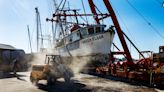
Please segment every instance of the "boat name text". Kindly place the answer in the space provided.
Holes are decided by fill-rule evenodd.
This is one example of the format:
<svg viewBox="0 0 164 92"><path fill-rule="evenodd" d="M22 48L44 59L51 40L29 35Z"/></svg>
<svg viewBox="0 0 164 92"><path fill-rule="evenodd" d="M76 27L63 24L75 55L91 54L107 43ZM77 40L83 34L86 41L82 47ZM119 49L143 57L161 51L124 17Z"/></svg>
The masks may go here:
<svg viewBox="0 0 164 92"><path fill-rule="evenodd" d="M104 38L104 36L102 35L97 35L99 36L95 36L91 38L89 38L87 39L82 41L82 43L87 43L93 41L99 40Z"/></svg>

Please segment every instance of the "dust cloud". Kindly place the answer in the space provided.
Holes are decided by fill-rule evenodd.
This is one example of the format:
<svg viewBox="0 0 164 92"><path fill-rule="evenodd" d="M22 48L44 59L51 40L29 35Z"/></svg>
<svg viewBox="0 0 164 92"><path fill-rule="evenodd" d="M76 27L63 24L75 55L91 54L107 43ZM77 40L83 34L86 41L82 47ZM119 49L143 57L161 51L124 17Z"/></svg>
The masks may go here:
<svg viewBox="0 0 164 92"><path fill-rule="evenodd" d="M83 72L87 73L91 71L89 70L92 70L99 66L106 65L107 61L108 60L107 55L96 55L92 56L80 56L74 57L64 58L64 62L68 62L70 63L66 66L70 66L69 67L73 72L75 75L80 74L78 73Z"/></svg>
<svg viewBox="0 0 164 92"><path fill-rule="evenodd" d="M27 63L28 69L26 70L31 71L32 65L41 65L45 64L45 61L46 53L32 53L30 54L26 54L25 59Z"/></svg>
<svg viewBox="0 0 164 92"><path fill-rule="evenodd" d="M33 54L33 59L32 57L31 64L33 64L41 65L45 64L45 61L46 53L35 53L37 54Z"/></svg>
<svg viewBox="0 0 164 92"><path fill-rule="evenodd" d="M88 72L88 68L89 68L93 67L92 68L99 66L101 66L103 62L105 64L107 60L106 59L107 56L105 55L97 55L93 56L85 56L69 57L61 57L61 61L58 61L62 63L60 65L65 68L63 69L65 70L61 69L60 68L61 67L54 65L55 66L53 67L58 67L60 72L62 70L63 70L62 72L66 71L66 70L72 73L73 73L74 76L79 74L79 73L83 71ZM47 53L37 53L31 54L28 56L29 62L29 66L30 66L28 70L31 71L31 66L34 65L44 65L45 63L46 54L49 52L45 52ZM53 68L55 69L57 68Z"/></svg>
<svg viewBox="0 0 164 92"><path fill-rule="evenodd" d="M71 64L69 66L72 70L75 75L81 72L81 71L88 63L88 61L89 63L91 59L87 57L74 57L73 59L72 57Z"/></svg>

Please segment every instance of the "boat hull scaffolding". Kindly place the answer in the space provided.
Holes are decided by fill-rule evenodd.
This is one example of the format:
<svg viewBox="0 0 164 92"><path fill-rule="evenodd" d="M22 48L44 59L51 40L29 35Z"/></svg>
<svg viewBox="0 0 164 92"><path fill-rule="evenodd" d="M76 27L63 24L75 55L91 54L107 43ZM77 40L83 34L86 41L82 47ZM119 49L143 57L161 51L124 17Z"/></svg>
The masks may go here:
<svg viewBox="0 0 164 92"><path fill-rule="evenodd" d="M73 42L60 47L58 47L56 48L58 52L58 54L64 57L75 56L88 56L97 55L110 54L111 50L111 46L113 42L114 34L114 32L112 31L106 31L108 32L104 32L91 35L87 37Z"/></svg>

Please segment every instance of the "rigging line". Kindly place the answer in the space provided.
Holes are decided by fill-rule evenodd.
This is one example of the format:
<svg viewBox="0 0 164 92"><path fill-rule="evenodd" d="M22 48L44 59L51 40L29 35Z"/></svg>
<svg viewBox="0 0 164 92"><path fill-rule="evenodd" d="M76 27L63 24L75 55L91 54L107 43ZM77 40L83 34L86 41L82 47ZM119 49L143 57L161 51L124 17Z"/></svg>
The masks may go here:
<svg viewBox="0 0 164 92"><path fill-rule="evenodd" d="M81 16L80 16L82 20L88 24L87 21L88 20L86 20ZM78 12L77 14L79 14Z"/></svg>
<svg viewBox="0 0 164 92"><path fill-rule="evenodd" d="M159 4L161 8L163 8L164 6L164 0L163 2L159 0L153 0L155 1ZM161 7L161 6L162 6L163 7Z"/></svg>
<svg viewBox="0 0 164 92"><path fill-rule="evenodd" d="M64 41L64 45L69 55L72 57L72 55L69 50L66 44L65 43L65 39ZM63 27L61 23L61 19L59 19L60 24L59 24L61 28L63 36L64 37L65 37L64 32L64 31ZM63 5L61 9L62 11L65 5L66 1L67 0L65 0Z"/></svg>
<svg viewBox="0 0 164 92"><path fill-rule="evenodd" d="M71 22L75 22L76 21L72 16L70 17L69 17L71 21ZM68 11L69 14L72 14L70 13L72 12Z"/></svg>
<svg viewBox="0 0 164 92"><path fill-rule="evenodd" d="M63 0L59 3L59 5L57 7L56 0L52 0L54 1L54 3L56 10L54 14L56 14L57 13L59 8L60 8L61 4L62 4ZM67 0L64 1L65 2Z"/></svg>
<svg viewBox="0 0 164 92"><path fill-rule="evenodd" d="M96 5L94 5L97 10L101 15L102 13L98 8ZM102 20L102 24L104 21L105 20Z"/></svg>
<svg viewBox="0 0 164 92"><path fill-rule="evenodd" d="M65 6L67 0L65 0L62 7L61 10L63 10ZM65 30L62 30L63 32L64 33ZM62 28L63 29L63 26L61 25ZM61 12L63 12L61 11ZM61 21L61 19L60 20ZM63 35L64 35L64 34Z"/></svg>
<svg viewBox="0 0 164 92"><path fill-rule="evenodd" d="M83 9L85 14L86 14L86 13L83 0L81 0ZM86 22L88 25L88 19L86 15Z"/></svg>
<svg viewBox="0 0 164 92"><path fill-rule="evenodd" d="M40 18L41 20L40 16L40 12L38 10L38 21L39 25L38 23L39 29L38 29L40 32L39 36L40 34L41 44L41 48L45 47L44 46L43 43L44 45L43 41L43 37L42 26L41 22Z"/></svg>
<svg viewBox="0 0 164 92"><path fill-rule="evenodd" d="M138 45L132 34L127 26L125 22L116 9L115 10L118 16L122 22L126 29L130 35L134 43Z"/></svg>
<svg viewBox="0 0 164 92"><path fill-rule="evenodd" d="M56 10L54 14L59 13L58 10L60 7L63 1L63 0L62 0L58 6L57 5L55 2L55 0L54 1L56 9ZM63 27L61 23L61 19L58 17L57 16L57 20L59 20L59 25L61 28L61 30L64 37L64 31ZM63 5L61 9L62 10L63 9L66 2L66 0L64 0L64 4ZM61 10L61 12L62 12L62 11Z"/></svg>
<svg viewBox="0 0 164 92"><path fill-rule="evenodd" d="M68 10L70 9L70 5L68 0ZM71 14L70 11L67 12ZM72 20L72 17L69 18Z"/></svg>
<svg viewBox="0 0 164 92"><path fill-rule="evenodd" d="M163 3L159 0L154 0L157 2L161 5Z"/></svg>
<svg viewBox="0 0 164 92"><path fill-rule="evenodd" d="M71 21L71 22L75 22L77 20L73 20L75 19L71 16L72 17L69 17ZM69 1L68 4L68 9L72 9L70 7ZM68 11L69 14L72 14L70 13L72 12Z"/></svg>
<svg viewBox="0 0 164 92"><path fill-rule="evenodd" d="M61 30L64 37L65 35L64 34L64 30L61 22L61 18L59 17L58 21L59 19L59 25L61 28ZM65 0L63 5L61 9L62 10L63 10L64 6L65 6L66 0ZM55 11L58 12L58 9ZM59 7L58 6L58 8L59 8ZM61 11L61 12L62 12L62 11Z"/></svg>
<svg viewBox="0 0 164 92"><path fill-rule="evenodd" d="M94 5L97 10L101 15L102 13L96 5ZM102 24L104 21L105 20L102 20Z"/></svg>
<svg viewBox="0 0 164 92"><path fill-rule="evenodd" d="M164 39L164 36L151 24L139 11L128 1L130 0L126 0L129 5L140 15L143 19L154 31L155 32L163 39Z"/></svg>
<svg viewBox="0 0 164 92"><path fill-rule="evenodd" d="M123 35L127 38L126 39L132 44L130 45L134 45L133 46L141 56L145 59L145 57L144 56L136 46L129 38L122 30Z"/></svg>
<svg viewBox="0 0 164 92"><path fill-rule="evenodd" d="M114 7L113 7L115 10L118 16L122 22L126 29L130 35L134 43L138 46L138 43L137 42L130 31L128 27L123 19L120 15L116 8Z"/></svg>

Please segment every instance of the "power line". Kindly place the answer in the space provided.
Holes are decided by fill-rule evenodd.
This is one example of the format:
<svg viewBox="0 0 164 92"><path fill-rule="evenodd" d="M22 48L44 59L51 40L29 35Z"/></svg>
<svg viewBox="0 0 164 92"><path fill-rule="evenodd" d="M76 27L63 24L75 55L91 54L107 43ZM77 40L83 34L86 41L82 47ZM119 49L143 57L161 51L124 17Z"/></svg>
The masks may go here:
<svg viewBox="0 0 164 92"><path fill-rule="evenodd" d="M163 2L159 0L155 0L156 2L164 8L164 0Z"/></svg>
<svg viewBox="0 0 164 92"><path fill-rule="evenodd" d="M116 12L118 16L122 22L126 29L130 35L134 42L134 43L138 45L132 34L129 30L129 29L126 24L122 17L120 15L116 9Z"/></svg>
<svg viewBox="0 0 164 92"><path fill-rule="evenodd" d="M161 4L163 3L159 0L154 0L160 4Z"/></svg>
<svg viewBox="0 0 164 92"><path fill-rule="evenodd" d="M136 40L130 31L128 27L123 19L116 8L114 7L112 7L116 10L115 11L122 22L125 27L126 31L127 30L131 37L134 43L138 46L138 44Z"/></svg>
<svg viewBox="0 0 164 92"><path fill-rule="evenodd" d="M140 12L128 1L130 0L126 0L129 5L140 15L143 19L153 30L155 32L163 39L164 39L164 36L158 31L156 27L151 24Z"/></svg>

